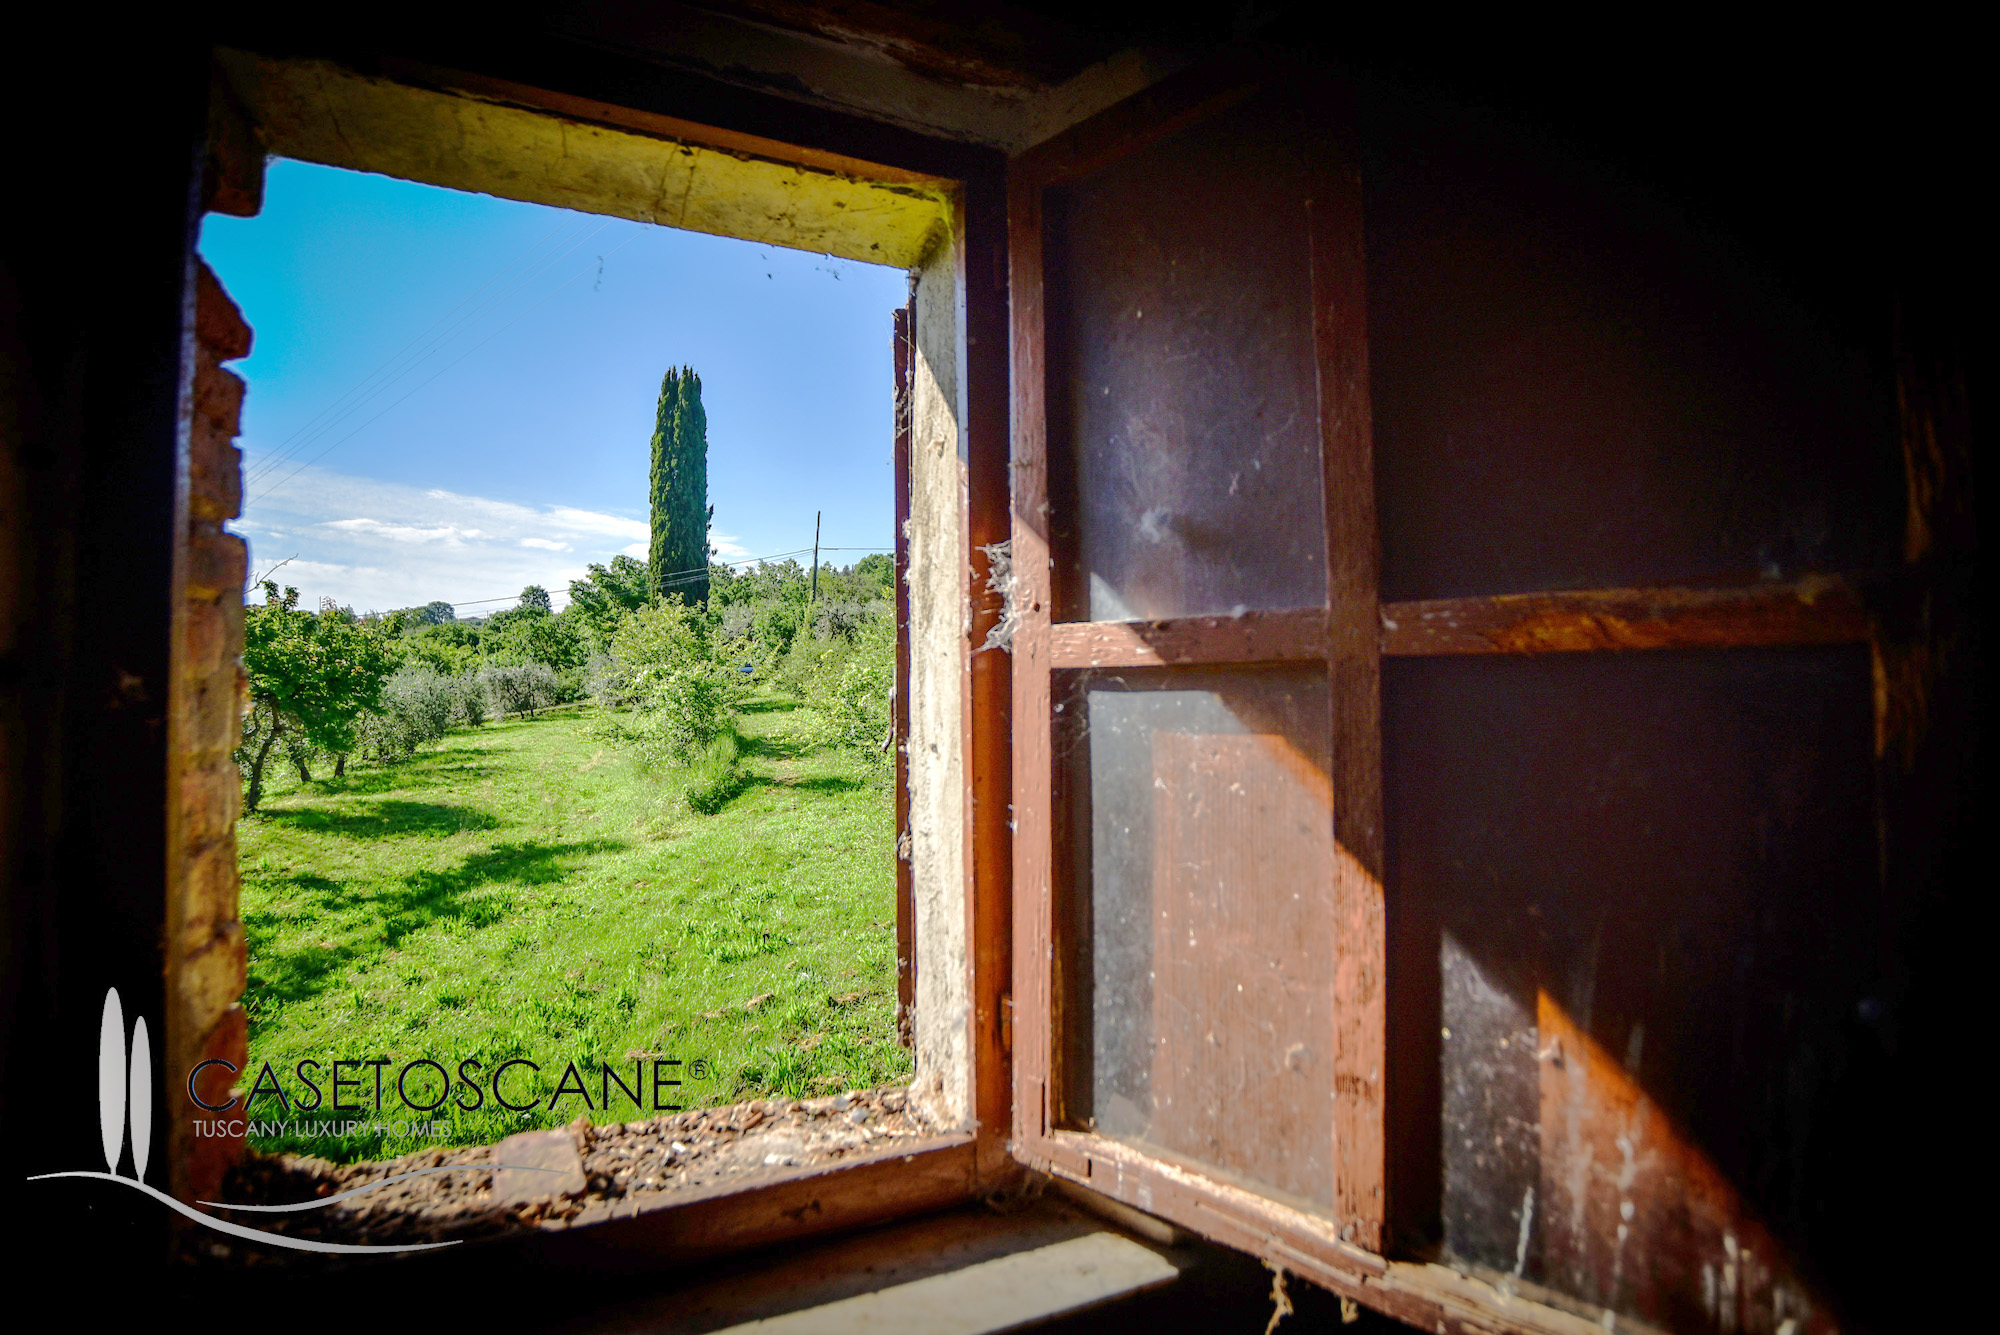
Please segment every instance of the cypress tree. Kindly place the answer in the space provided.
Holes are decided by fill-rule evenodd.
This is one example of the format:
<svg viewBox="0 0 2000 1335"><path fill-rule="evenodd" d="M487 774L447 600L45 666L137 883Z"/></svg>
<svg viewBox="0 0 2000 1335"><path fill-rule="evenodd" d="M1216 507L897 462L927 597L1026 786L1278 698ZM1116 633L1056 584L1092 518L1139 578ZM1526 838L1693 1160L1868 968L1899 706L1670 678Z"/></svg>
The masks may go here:
<svg viewBox="0 0 2000 1335"><path fill-rule="evenodd" d="M680 593L688 604L706 604L709 590L707 533L712 511L706 496L706 419L700 396L700 381L691 368L670 369L663 379L656 412L656 428L651 441L650 497L651 501L650 570L654 600L667 593Z"/></svg>

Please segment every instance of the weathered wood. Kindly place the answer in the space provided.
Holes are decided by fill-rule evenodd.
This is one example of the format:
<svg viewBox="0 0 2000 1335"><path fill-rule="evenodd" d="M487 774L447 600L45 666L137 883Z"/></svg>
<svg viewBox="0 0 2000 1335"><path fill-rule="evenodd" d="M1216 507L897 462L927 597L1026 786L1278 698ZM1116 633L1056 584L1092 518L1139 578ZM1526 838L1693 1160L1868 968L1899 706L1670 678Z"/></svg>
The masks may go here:
<svg viewBox="0 0 2000 1335"><path fill-rule="evenodd" d="M951 183L938 175L768 137L488 75L392 57L381 60L382 73L403 83L465 94L478 99L553 113L580 122L636 132L657 138L704 145L735 154L848 177L928 188L945 188Z"/></svg>
<svg viewBox="0 0 2000 1335"><path fill-rule="evenodd" d="M1698 1296L1700 1324L1722 1331L1773 1329L1788 1321L1800 1333L1833 1331L1832 1314L1800 1277L1785 1250L1746 1206L1740 1193L1692 1135L1654 1100L1616 1055L1608 1052L1545 991L1537 998L1537 1035L1547 1057L1540 1061L1540 1207L1544 1219L1545 1283L1562 1293L1664 1321L1687 1317Z"/></svg>
<svg viewBox="0 0 2000 1335"><path fill-rule="evenodd" d="M964 295L965 457L967 520L966 601L971 613L965 656L968 862L967 925L974 1117L977 1136L976 1168L983 1189L992 1190L1019 1176L1020 1166L1008 1151L1013 1086L1005 1033L1006 997L1011 989L1012 773L1012 664L1010 654L984 647L1004 614L1003 595L991 579L992 549L1011 538L1007 254L1007 214L1004 176L997 171L967 177L961 192L960 289Z"/></svg>
<svg viewBox="0 0 2000 1335"><path fill-rule="evenodd" d="M1232 62L1212 62L1176 74L1017 156L1009 171L1038 190L1087 175L1255 95L1259 83L1254 71Z"/></svg>
<svg viewBox="0 0 2000 1335"><path fill-rule="evenodd" d="M1652 1327L1577 1302L1558 1307L1444 1266L1392 1261L1341 1239L1334 1221L1273 1200L1180 1163L1093 1135L1059 1132L1050 1139L1048 1162L1055 1176L1073 1181L1135 1208L1252 1255L1421 1329L1456 1335L1597 1335L1609 1328L1645 1335Z"/></svg>
<svg viewBox="0 0 2000 1335"><path fill-rule="evenodd" d="M1790 583L1728 587L1583 590L1385 603L1380 605L1380 653L1397 656L1485 653L1533 653L1644 649L1749 647L1860 642L1869 638L1868 610L1852 582L1838 576L1812 575ZM1053 669L1188 666L1313 659L1328 653L1326 613L1316 607L1222 617L1193 617L1159 621L1058 623L1050 628L1049 650Z"/></svg>
<svg viewBox="0 0 2000 1335"><path fill-rule="evenodd" d="M914 300L894 312L892 324L892 357L894 372L894 432L892 452L894 483L894 597L897 634L892 736L896 810L895 818L897 1027L898 1042L912 1048L917 961L915 947L915 896L909 844L910 808L908 745L910 726L910 615L908 582L911 487L911 389Z"/></svg>
<svg viewBox="0 0 2000 1335"><path fill-rule="evenodd" d="M1348 952L1321 944L1340 907L1329 784L1316 763L1302 762L1298 738L1275 732L1203 734L1161 731L1152 737L1153 862L1149 911L1152 918L1151 1117L1144 1139L1292 1196L1325 1202L1342 1176L1340 1123L1345 1094L1339 1078L1345 1017L1336 1013L1336 974Z"/></svg>
<svg viewBox="0 0 2000 1335"><path fill-rule="evenodd" d="M1391 603L1381 606L1381 652L1390 655L1563 652L1624 649L1711 648L1847 643L1865 640L1870 632L1867 611L1855 587L1837 576L1810 575L1793 582L1721 588L1660 588L1569 591Z"/></svg>
<svg viewBox="0 0 2000 1335"><path fill-rule="evenodd" d="M1042 180L1018 163L1010 173L1008 223L1011 312L1012 566L1017 623L1013 641L1013 817L1014 823L1012 1049L1014 1137L1019 1144L1040 1142L1050 1130L1052 1054L1061 1037L1054 982L1052 873L1053 779L1051 748L1051 598L1042 242Z"/></svg>
<svg viewBox="0 0 2000 1335"><path fill-rule="evenodd" d="M437 74L443 88L425 86L407 71L394 79L365 75L329 62L276 60L223 50L217 60L273 153L328 165L383 172L430 184L899 266L917 265L949 222L952 204L947 182L915 183L906 170L826 161L826 154L750 145L741 137L690 131L648 115L616 115L596 105L574 108L607 119L576 119L556 107L573 100L528 89L494 89L484 80Z"/></svg>
<svg viewBox="0 0 2000 1335"><path fill-rule="evenodd" d="M1314 100L1320 131L1332 138L1316 171L1316 195L1308 204L1326 532L1328 678L1332 716L1332 816L1334 828L1334 1074L1335 1206L1345 1238L1380 1252L1387 1206L1384 1122L1386 1041L1386 933L1383 882L1383 820L1380 659L1377 619L1379 563L1369 382L1361 182L1351 150L1331 156L1353 126L1351 109Z"/></svg>
<svg viewBox="0 0 2000 1335"><path fill-rule="evenodd" d="M1116 39L1022 9L1010 9L1004 22L964 23L952 11L849 0L834 6L793 0L739 0L727 8L755 21L807 33L835 43L857 47L931 79L988 88L1011 88L1027 91L1063 81L1116 49Z"/></svg>
<svg viewBox="0 0 2000 1335"><path fill-rule="evenodd" d="M1238 616L1206 616L1154 621L1058 623L1048 628L1048 658L1053 669L1109 668L1114 669L1309 660L1325 657L1327 616L1322 608L1308 608L1275 612L1246 612Z"/></svg>

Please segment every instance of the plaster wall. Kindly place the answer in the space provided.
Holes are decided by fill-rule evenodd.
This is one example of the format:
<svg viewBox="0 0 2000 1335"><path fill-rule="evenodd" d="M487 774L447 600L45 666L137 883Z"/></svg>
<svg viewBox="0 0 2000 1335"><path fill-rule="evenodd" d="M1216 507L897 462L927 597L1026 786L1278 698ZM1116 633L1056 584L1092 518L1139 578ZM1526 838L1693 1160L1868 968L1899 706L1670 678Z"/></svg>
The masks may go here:
<svg viewBox="0 0 2000 1335"><path fill-rule="evenodd" d="M910 641L909 839L916 917L917 967L914 1028L917 1096L945 1126L962 1127L971 1121L966 749L969 610L965 584L969 567L964 393L959 359L965 333L959 248L946 235L916 270L909 538Z"/></svg>

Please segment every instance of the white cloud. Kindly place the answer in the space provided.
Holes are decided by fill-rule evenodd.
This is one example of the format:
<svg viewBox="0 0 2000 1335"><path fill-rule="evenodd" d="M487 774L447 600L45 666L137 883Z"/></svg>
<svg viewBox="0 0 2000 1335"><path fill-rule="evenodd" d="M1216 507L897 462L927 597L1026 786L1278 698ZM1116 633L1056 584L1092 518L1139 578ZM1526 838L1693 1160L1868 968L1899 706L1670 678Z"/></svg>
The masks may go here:
<svg viewBox="0 0 2000 1335"><path fill-rule="evenodd" d="M392 541L406 543L423 543L440 542L453 546L462 546L468 540L478 540L488 535L475 528L460 528L454 525L428 527L387 522L371 518L359 517L332 521L323 521L322 527L373 535Z"/></svg>
<svg viewBox="0 0 2000 1335"><path fill-rule="evenodd" d="M725 562L742 560L750 556L750 551L735 536L711 532L710 541L715 557Z"/></svg>
<svg viewBox="0 0 2000 1335"><path fill-rule="evenodd" d="M260 496L235 527L250 540L254 573L293 558L271 577L297 586L309 606L325 595L363 611L420 605L438 598L460 604L463 616L500 610L526 584L543 585L559 608L567 602L567 584L621 551L644 559L649 528L644 519L565 506L537 507L438 489L426 489L310 468Z"/></svg>

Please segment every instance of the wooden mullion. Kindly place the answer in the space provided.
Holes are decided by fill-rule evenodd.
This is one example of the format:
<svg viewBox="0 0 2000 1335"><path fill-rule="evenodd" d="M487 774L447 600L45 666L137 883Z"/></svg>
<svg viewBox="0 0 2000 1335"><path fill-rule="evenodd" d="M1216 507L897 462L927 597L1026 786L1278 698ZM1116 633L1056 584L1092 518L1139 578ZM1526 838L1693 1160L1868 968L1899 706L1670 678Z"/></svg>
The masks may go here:
<svg viewBox="0 0 2000 1335"><path fill-rule="evenodd" d="M1870 617L1854 584L1835 576L1810 575L1790 583L1718 588L1652 588L1545 592L1394 603L1381 607L1381 652L1401 656L1482 653L1533 653L1631 649L1755 647L1859 642L1869 638Z"/></svg>
<svg viewBox="0 0 2000 1335"><path fill-rule="evenodd" d="M1013 812L1014 820L1012 1048L1015 1144L1030 1146L1046 1137L1054 1094L1050 1079L1058 1033L1054 990L1053 797L1050 626L1052 603L1049 527L1042 209L1044 181L1029 169L1010 171L1008 212L1011 331L1012 520L1011 551L1017 626L1013 640Z"/></svg>
<svg viewBox="0 0 2000 1335"><path fill-rule="evenodd" d="M1326 651L1326 613L1321 607L1268 612L1247 612L1237 616L1211 616L1128 622L1057 623L1049 628L1050 665L1057 669L1195 666L1324 659Z"/></svg>
<svg viewBox="0 0 2000 1335"><path fill-rule="evenodd" d="M1251 1255L1418 1328L1453 1335L1596 1335L1609 1328L1627 1329L1631 1323L1579 1302L1572 1311L1554 1307L1441 1265L1392 1261L1345 1238L1331 1219L1280 1202L1156 1153L1087 1133L1054 1132L1039 1149L1051 1173Z"/></svg>
<svg viewBox="0 0 2000 1335"><path fill-rule="evenodd" d="M1346 104L1312 97L1308 103L1328 129L1308 211L1326 534L1328 677L1332 718L1332 816L1335 840L1334 877L1334 1209L1344 1238L1373 1252L1382 1251L1386 1213L1385 1075L1387 1038L1386 921L1383 883L1383 803L1377 537L1366 315L1361 183L1356 159L1346 141L1353 115Z"/></svg>
<svg viewBox="0 0 2000 1335"><path fill-rule="evenodd" d="M1867 641L1872 625L1867 605L1852 580L1817 573L1789 583L1713 588L1670 587L1558 591L1389 603L1380 605L1379 653L1391 656L1571 652L1641 649L1760 647L1849 643ZM1329 655L1325 610L1314 607L1149 621L1055 623L1049 627L1050 666L1056 670L1228 665L1320 659Z"/></svg>
<svg viewBox="0 0 2000 1335"><path fill-rule="evenodd" d="M981 1181L997 1185L1019 1172L1007 1149L1015 1093L1009 1049L1012 972L1012 656L988 642L1003 616L1002 596L991 577L991 551L1012 537L1009 333L1010 321L1007 286L1008 204L1004 172L969 176L962 197L959 279L964 300L963 363L966 502L965 596L970 614L964 660L967 863L966 939L968 943L972 1101Z"/></svg>

